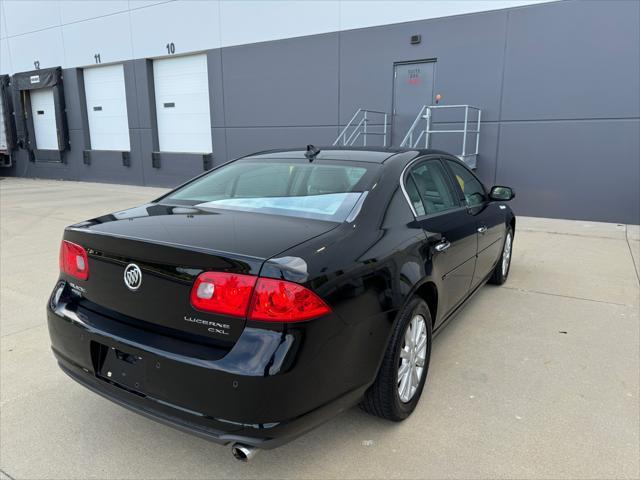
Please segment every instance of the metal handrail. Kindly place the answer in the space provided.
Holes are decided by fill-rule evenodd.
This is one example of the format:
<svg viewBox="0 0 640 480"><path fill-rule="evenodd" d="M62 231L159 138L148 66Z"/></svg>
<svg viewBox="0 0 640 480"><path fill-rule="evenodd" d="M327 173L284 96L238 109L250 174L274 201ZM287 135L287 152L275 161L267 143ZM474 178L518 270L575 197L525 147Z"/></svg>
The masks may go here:
<svg viewBox="0 0 640 480"><path fill-rule="evenodd" d="M462 150L461 157L465 157L471 155L478 155L479 149L479 141L482 109L469 105L431 105L433 106L424 105L420 110L412 125L409 129L402 142L400 147L416 148L424 136L424 148L429 148L432 134L439 133L459 133L463 134ZM462 130L433 130L431 122L432 118L432 110L439 109L464 109L464 125ZM469 133L476 134L475 145L475 152L467 155L467 136ZM476 130L469 130L469 110L477 110ZM413 140L414 132L422 120L427 120L424 129L420 129L420 133L415 142Z"/></svg>
<svg viewBox="0 0 640 480"><path fill-rule="evenodd" d="M383 147L386 147L388 143L388 116L387 112L358 108L348 123L343 129L333 143L333 145L352 146L361 136L363 140L363 146L367 147L367 136L383 136ZM382 131L371 131L368 125L370 121L369 116L371 114L383 116L383 127ZM353 124L361 114L361 118L355 126Z"/></svg>
<svg viewBox="0 0 640 480"><path fill-rule="evenodd" d="M425 117L425 111L428 107L427 105L423 105L420 110L414 121L402 141L400 146L403 147L415 148L419 142L424 133L424 129L414 144L413 139L413 133L416 128L421 120Z"/></svg>

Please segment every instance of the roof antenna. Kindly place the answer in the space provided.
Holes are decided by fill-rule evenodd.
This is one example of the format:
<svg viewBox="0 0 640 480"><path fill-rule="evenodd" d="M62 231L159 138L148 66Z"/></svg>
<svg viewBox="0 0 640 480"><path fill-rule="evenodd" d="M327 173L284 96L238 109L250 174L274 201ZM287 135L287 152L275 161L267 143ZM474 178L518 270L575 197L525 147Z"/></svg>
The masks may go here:
<svg viewBox="0 0 640 480"><path fill-rule="evenodd" d="M318 154L322 151L313 145L309 144L306 148L305 157L310 161L308 162L313 162Z"/></svg>

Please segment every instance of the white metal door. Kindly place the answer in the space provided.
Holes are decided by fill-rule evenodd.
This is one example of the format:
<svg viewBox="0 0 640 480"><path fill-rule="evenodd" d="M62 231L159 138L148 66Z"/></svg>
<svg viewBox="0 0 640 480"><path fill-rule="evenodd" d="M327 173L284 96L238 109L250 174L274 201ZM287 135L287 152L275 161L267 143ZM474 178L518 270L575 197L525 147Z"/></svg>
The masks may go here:
<svg viewBox="0 0 640 480"><path fill-rule="evenodd" d="M208 83L207 59L205 54L194 55L154 60L153 65L158 134L160 151L178 152L212 153L212 146Z"/></svg>
<svg viewBox="0 0 640 480"><path fill-rule="evenodd" d="M54 97L52 88L44 88L30 91L31 106L33 122L35 134L36 148L42 150L58 150L57 128L56 127Z"/></svg>
<svg viewBox="0 0 640 480"><path fill-rule="evenodd" d="M0 97L0 151L8 151L7 144L6 128L4 118L3 103Z"/></svg>
<svg viewBox="0 0 640 480"><path fill-rule="evenodd" d="M91 147L92 150L105 150L130 151L129 126L128 122L124 74L124 70L121 64L84 69L84 81Z"/></svg>

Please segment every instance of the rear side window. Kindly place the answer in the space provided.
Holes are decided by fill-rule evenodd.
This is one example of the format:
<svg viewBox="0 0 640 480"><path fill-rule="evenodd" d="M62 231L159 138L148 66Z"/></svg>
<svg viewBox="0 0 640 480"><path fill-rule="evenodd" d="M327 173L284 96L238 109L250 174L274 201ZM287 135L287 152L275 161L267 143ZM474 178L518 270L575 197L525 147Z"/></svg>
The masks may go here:
<svg viewBox="0 0 640 480"><path fill-rule="evenodd" d="M422 216L426 214L423 202L421 198L413 178L409 175L406 181L406 190L412 205L413 205L414 209L418 216Z"/></svg>
<svg viewBox="0 0 640 480"><path fill-rule="evenodd" d="M447 173L441 163L437 160L430 160L419 164L411 169L407 181L407 188L411 184L413 184L423 204L423 210L428 214L432 214L456 208L459 206L448 181ZM416 207L416 211L420 216L420 210ZM415 202L412 198L412 202L415 209Z"/></svg>
<svg viewBox="0 0 640 480"><path fill-rule="evenodd" d="M455 161L446 160L454 175L455 180L459 185L463 192L468 206L471 207L479 205L486 201L487 198L485 190L483 186L469 170Z"/></svg>
<svg viewBox="0 0 640 480"><path fill-rule="evenodd" d="M379 166L372 164L363 164L352 162L340 162L296 160L251 160L247 159L234 162L220 168L165 197L162 202L185 204L203 208L237 210L311 218L343 222L362 194L368 190Z"/></svg>

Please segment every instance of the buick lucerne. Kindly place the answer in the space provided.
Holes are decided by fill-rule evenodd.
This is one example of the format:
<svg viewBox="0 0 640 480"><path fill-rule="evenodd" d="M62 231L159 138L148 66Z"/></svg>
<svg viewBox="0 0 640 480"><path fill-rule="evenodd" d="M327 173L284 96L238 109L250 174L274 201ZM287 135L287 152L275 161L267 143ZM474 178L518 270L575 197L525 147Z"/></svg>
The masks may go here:
<svg viewBox="0 0 640 480"><path fill-rule="evenodd" d="M486 188L466 165L444 151L424 150L309 148L266 152L247 156L212 169L148 204L81 222L65 229L60 250L60 276L48 302L47 317L53 352L62 370L85 387L133 411L222 444L231 444L235 457L246 461L259 448L272 448L285 443L358 403L368 413L398 422L414 411L425 386L433 337L484 283L503 284L508 277L516 220L507 202L515 196L509 187Z"/></svg>

